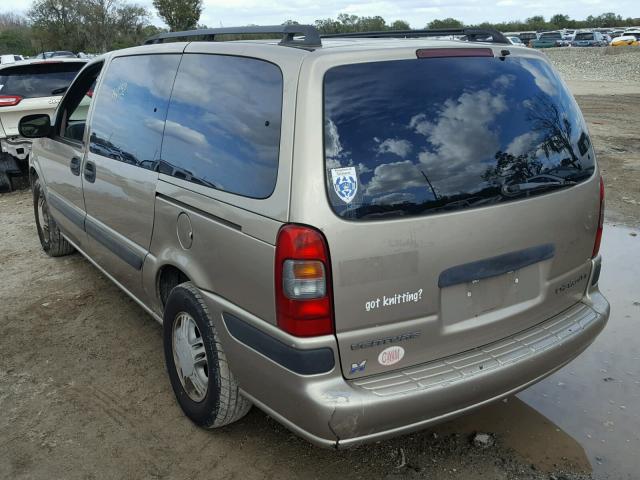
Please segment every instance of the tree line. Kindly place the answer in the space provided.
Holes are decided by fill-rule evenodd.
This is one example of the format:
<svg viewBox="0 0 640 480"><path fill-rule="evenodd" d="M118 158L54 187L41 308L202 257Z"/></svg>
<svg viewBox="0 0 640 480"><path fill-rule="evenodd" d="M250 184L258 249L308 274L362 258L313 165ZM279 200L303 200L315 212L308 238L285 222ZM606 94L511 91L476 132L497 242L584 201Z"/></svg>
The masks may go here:
<svg viewBox="0 0 640 480"><path fill-rule="evenodd" d="M478 24L467 24L454 18L435 19L417 28L434 29L474 27L496 29L503 32L526 31L556 30L565 28L572 29L603 27L623 27L640 25L640 18L624 18L620 15L610 12L596 16L590 15L584 20L573 20L568 15L556 14L547 20L542 16L533 16L523 21L516 20L497 23L485 22ZM405 30L410 28L409 23L403 20L397 20L388 24L381 16L371 16L371 17L341 14L335 19L331 18L316 20L314 25L324 34L368 31ZM298 23L289 19L288 23Z"/></svg>
<svg viewBox="0 0 640 480"><path fill-rule="evenodd" d="M0 53L31 55L44 51L57 50L70 50L76 52L99 53L141 44L143 40L163 30L151 24L151 12L145 7L123 0L35 0L26 15L0 12ZM472 27L493 28L504 31L551 30L566 28L617 27L640 25L640 18L624 18L614 13L605 13L597 16L590 15L585 20L573 20L568 15L556 14L547 20L542 16L533 16L523 21L519 20L497 23L486 22L474 25L466 25L461 21L454 18L434 19L425 25L416 27L430 29ZM334 18L317 19L314 23L320 32L328 34L366 31L407 30L411 28L408 22L400 19L390 23L380 16L362 16L341 14ZM159 17L163 19L170 31L176 31L207 27L198 23L203 9L202 0L153 0L153 5ZM284 24L298 24L296 20L287 20Z"/></svg>

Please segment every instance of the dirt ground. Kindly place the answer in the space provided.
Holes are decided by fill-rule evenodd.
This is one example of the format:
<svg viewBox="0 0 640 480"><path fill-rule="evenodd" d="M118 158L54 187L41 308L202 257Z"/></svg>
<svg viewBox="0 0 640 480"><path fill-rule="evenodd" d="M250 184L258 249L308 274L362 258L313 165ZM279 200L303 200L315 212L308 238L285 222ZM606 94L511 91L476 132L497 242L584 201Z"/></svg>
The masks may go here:
<svg viewBox="0 0 640 480"><path fill-rule="evenodd" d="M608 95L578 95L576 98L588 123L593 145L596 149L597 159L605 181L606 201L606 220L634 226L640 224L640 130L635 119L640 113L640 90L638 94Z"/></svg>
<svg viewBox="0 0 640 480"><path fill-rule="evenodd" d="M0 264L3 270L0 285L0 479L216 478L305 478L554 479L592 478L591 462L579 441L515 396L428 431L347 451L322 450L302 441L255 407L242 421L219 430L204 431L191 424L176 404L164 367L160 326L78 254L51 260L41 251L33 221L33 207L29 191L0 195ZM607 217L610 221L637 226L640 222L640 137L637 126L640 115L640 95L581 95L577 98L587 118L607 188ZM488 432L490 441L486 449L473 444L475 432Z"/></svg>

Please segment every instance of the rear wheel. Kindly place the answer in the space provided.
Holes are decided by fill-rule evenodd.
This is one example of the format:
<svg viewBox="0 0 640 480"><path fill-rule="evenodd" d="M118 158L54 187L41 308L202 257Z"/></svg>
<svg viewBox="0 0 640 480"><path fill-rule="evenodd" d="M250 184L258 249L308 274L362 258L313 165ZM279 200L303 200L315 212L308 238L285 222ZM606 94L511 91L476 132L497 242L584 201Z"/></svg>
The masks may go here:
<svg viewBox="0 0 640 480"><path fill-rule="evenodd" d="M33 184L33 195L34 211L37 230L41 245L44 251L51 257L56 257L68 255L74 252L74 248L62 235L54 219L50 215L47 201L39 179L37 177Z"/></svg>
<svg viewBox="0 0 640 480"><path fill-rule="evenodd" d="M250 410L252 404L239 393L238 385L229 368L225 354L206 306L199 292L191 283L187 282L177 286L171 292L167 300L163 321L165 361L172 386L178 402L185 414L195 423L206 428L217 428L239 420Z"/></svg>

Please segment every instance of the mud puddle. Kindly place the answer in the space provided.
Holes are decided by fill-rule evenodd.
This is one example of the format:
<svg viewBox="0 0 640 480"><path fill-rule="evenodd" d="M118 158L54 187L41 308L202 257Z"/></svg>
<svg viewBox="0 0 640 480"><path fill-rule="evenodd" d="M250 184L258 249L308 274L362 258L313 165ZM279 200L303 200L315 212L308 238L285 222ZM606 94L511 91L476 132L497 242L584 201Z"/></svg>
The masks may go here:
<svg viewBox="0 0 640 480"><path fill-rule="evenodd" d="M591 463L595 479L636 479L640 477L640 230L606 224L601 252L604 259L599 285L611 304L611 315L608 325L591 347L570 364L545 380L521 393L517 396L570 435L584 448Z"/></svg>

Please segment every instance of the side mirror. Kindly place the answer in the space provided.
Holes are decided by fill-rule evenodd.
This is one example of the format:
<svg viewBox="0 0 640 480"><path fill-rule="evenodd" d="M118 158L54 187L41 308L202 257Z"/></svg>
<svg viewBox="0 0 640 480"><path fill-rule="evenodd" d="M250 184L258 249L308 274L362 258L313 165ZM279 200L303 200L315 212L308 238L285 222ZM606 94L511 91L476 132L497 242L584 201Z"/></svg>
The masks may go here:
<svg viewBox="0 0 640 480"><path fill-rule="evenodd" d="M51 129L51 121L49 115L45 114L34 114L23 117L20 119L18 129L21 136L28 138L40 138L49 136Z"/></svg>

